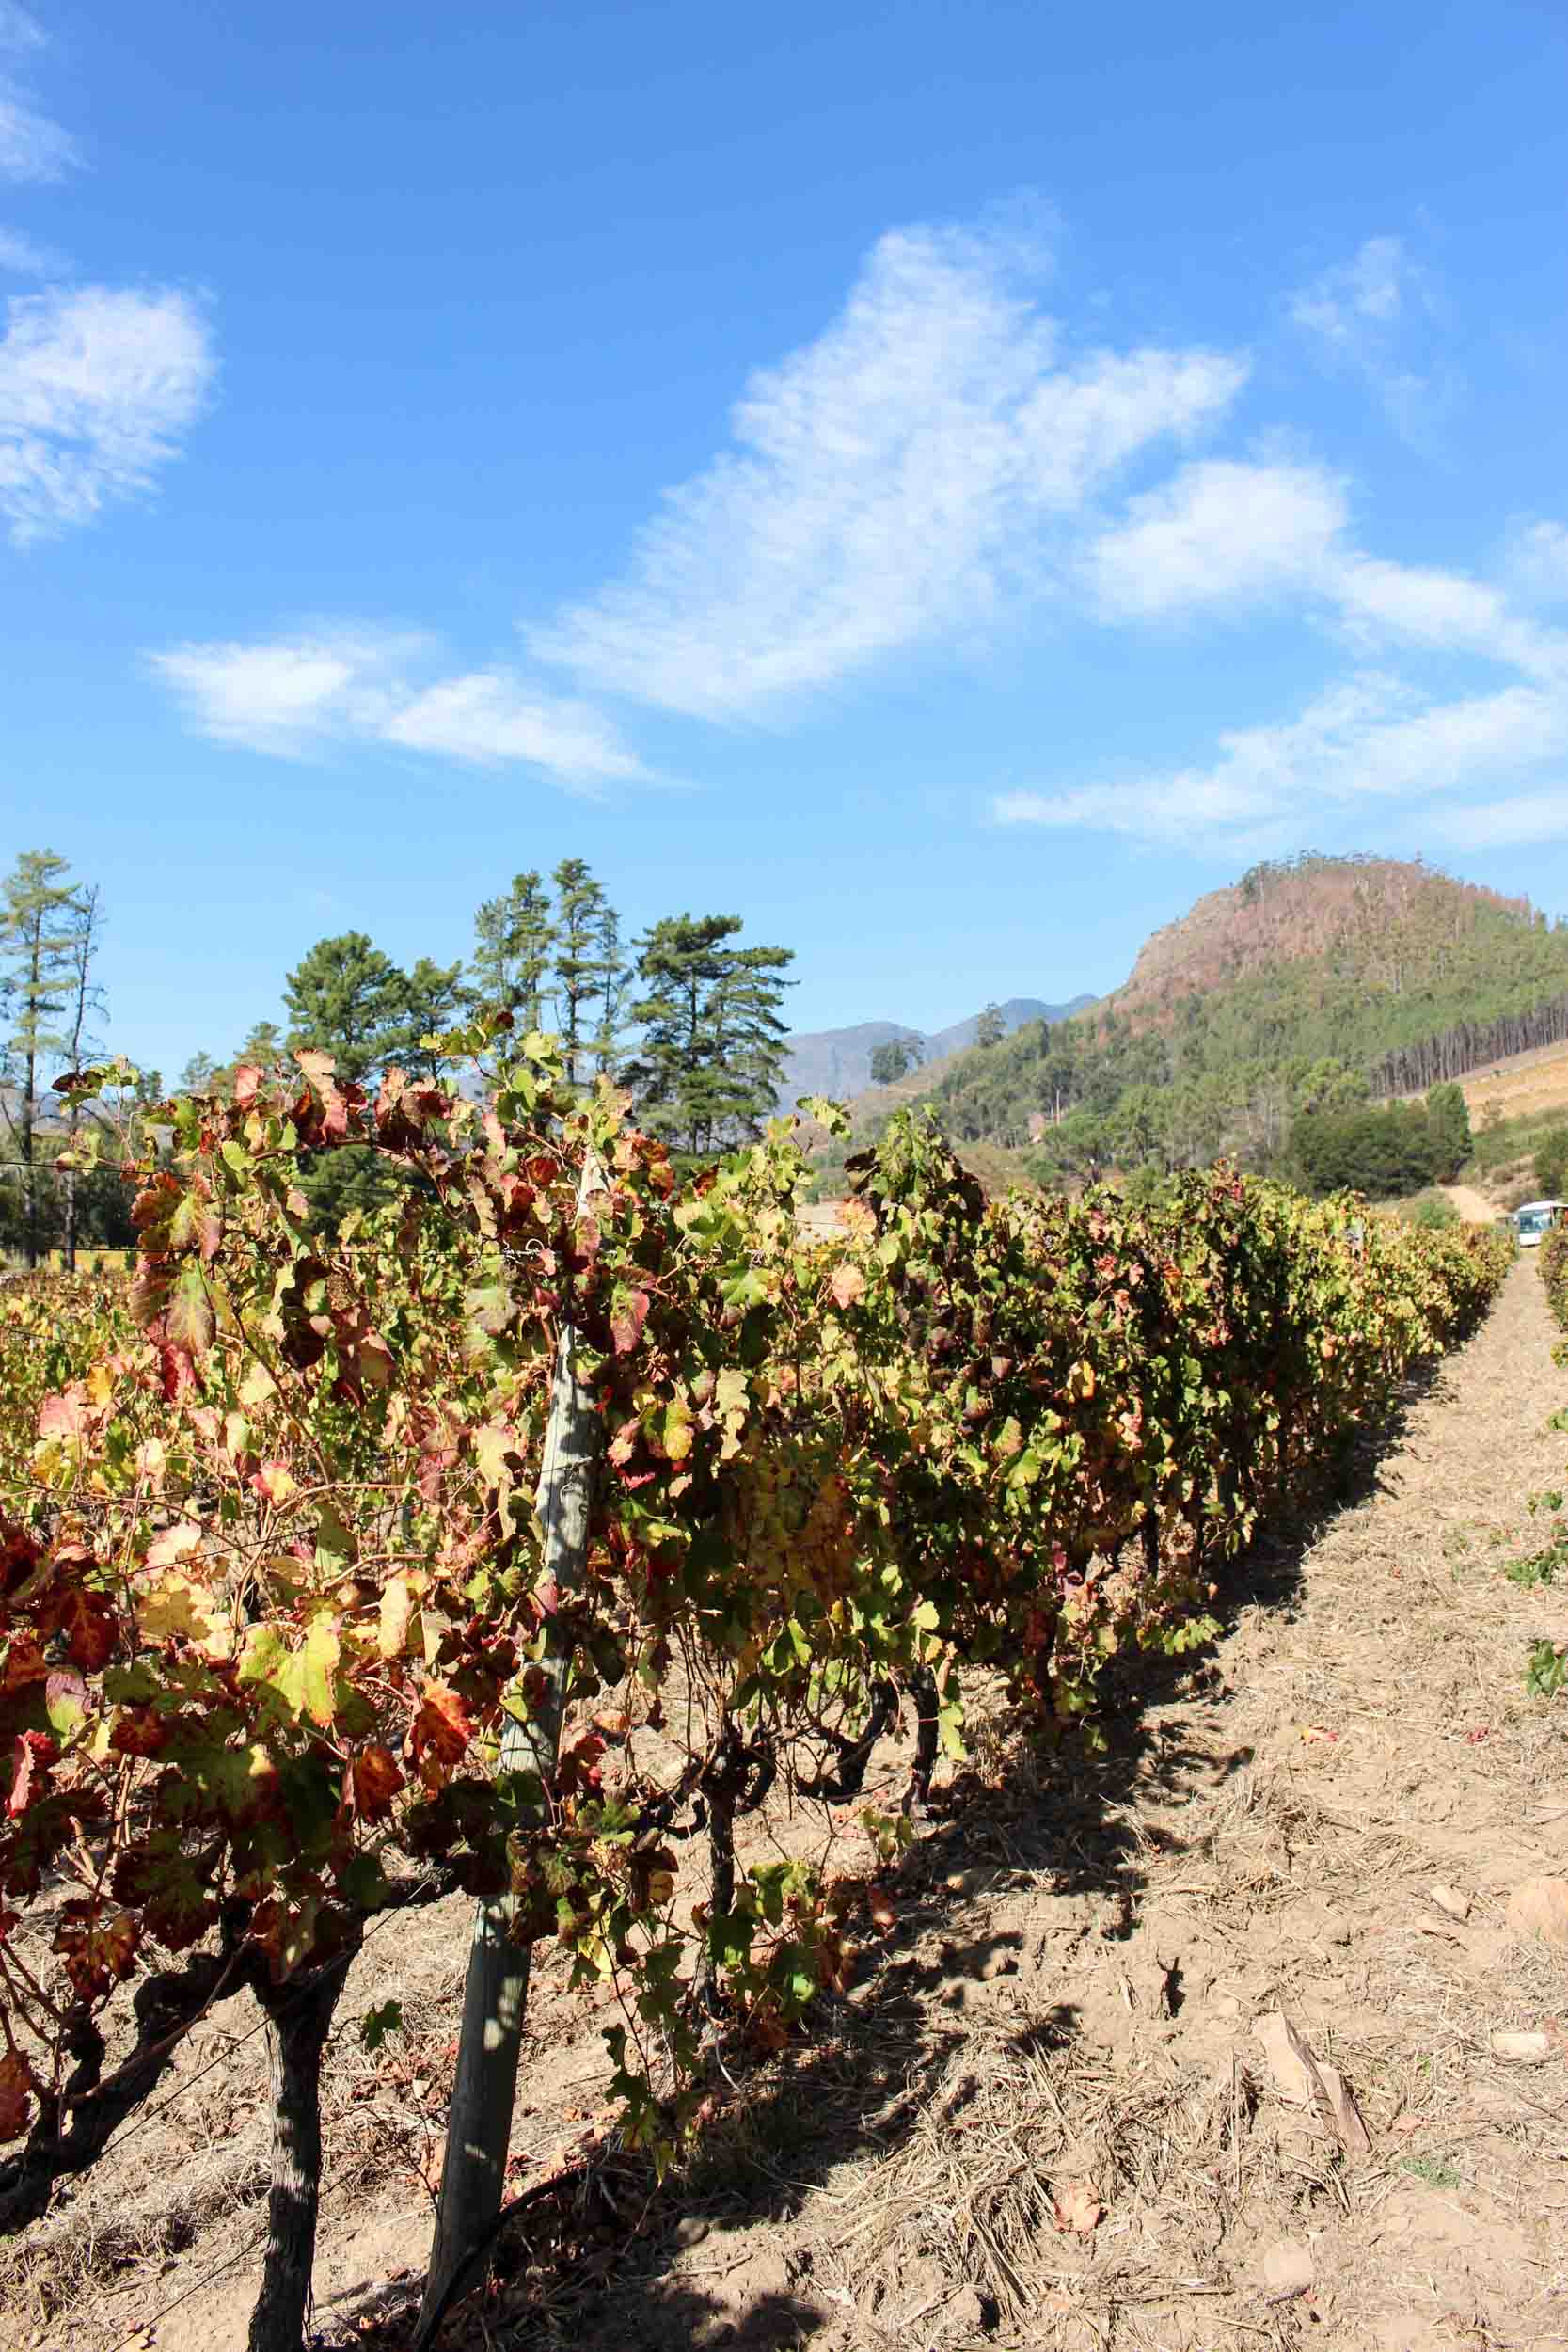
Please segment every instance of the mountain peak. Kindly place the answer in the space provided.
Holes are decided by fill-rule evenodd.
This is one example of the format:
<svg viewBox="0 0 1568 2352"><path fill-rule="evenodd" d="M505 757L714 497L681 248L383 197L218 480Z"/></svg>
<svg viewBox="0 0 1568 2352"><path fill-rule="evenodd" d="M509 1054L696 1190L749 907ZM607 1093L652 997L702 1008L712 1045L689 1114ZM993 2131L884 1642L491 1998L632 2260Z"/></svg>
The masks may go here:
<svg viewBox="0 0 1568 2352"><path fill-rule="evenodd" d="M783 1104L791 1105L800 1097L815 1094L844 1101L870 1088L872 1057L879 1046L899 1039L917 1047L922 1064L939 1061L975 1043L981 1014L977 1012L931 1034L890 1020L868 1021L846 1027L791 1034L785 1041L787 1057L779 1096ZM1065 1004L1054 1005L1028 997L1012 997L997 1007L1006 1034L1035 1020L1053 1024L1080 1011L1096 1000L1083 993Z"/></svg>
<svg viewBox="0 0 1568 2352"><path fill-rule="evenodd" d="M1152 933L1140 952L1129 979L1111 1000L1117 1010L1137 1020L1186 994L1204 993L1282 965L1352 954L1360 961L1377 936L1470 928L1482 912L1528 927L1535 920L1529 901L1455 879L1419 860L1310 853L1287 861L1264 861L1231 884L1201 897L1182 917Z"/></svg>

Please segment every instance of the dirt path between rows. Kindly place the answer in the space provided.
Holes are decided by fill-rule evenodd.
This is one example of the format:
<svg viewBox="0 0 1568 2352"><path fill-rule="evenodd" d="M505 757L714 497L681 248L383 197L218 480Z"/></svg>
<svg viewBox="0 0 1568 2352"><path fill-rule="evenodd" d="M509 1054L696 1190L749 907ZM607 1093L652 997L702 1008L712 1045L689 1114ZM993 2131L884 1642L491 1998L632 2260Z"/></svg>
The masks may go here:
<svg viewBox="0 0 1568 2352"><path fill-rule="evenodd" d="M1264 1551L1206 1672L1148 1712L1132 1745L1076 1780L971 1798L949 1851L923 1858L939 1916L911 1920L905 1948L889 1957L816 2106L801 2101L790 2146L767 2155L782 2181L769 2227L719 2211L703 2244L594 2334L595 2347L737 2342L840 2352L885 2344L1210 2349L1306 2344L1417 2352L1568 2343L1568 2038L1550 2030L1568 2004L1568 1951L1508 1932L1506 1899L1524 1878L1568 1868L1568 1708L1527 1698L1521 1675L1529 1640L1568 1630L1560 1590L1519 1588L1500 1566L1532 1539L1526 1498L1561 1474L1568 1440L1544 1424L1567 1393L1536 1265L1520 1261L1491 1320L1411 1406L1401 1439L1307 1545ZM1358 2151L1281 2095L1256 2022L1278 2009L1352 2089L1371 2146ZM1546 2028L1550 2056L1532 2064L1497 2055L1491 2035ZM832 2136L857 2115L861 2141L835 2157ZM856 2104L840 2075L886 2096Z"/></svg>
<svg viewBox="0 0 1568 2352"><path fill-rule="evenodd" d="M1533 1873L1568 1873L1568 1702L1528 1698L1522 1673L1530 1640L1568 1633L1562 1588L1509 1581L1503 1563L1544 1541L1526 1499L1562 1476L1568 1439L1544 1422L1568 1398L1535 1263L1522 1259L1483 1329L1415 1395L1396 1440L1363 1464L1359 1486L1302 1536L1259 1547L1225 1598L1226 1632L1197 1669L1148 1686L1107 1755L1071 1769L1028 1760L988 1726L896 1883L897 1922L814 2045L739 2083L692 2172L626 2237L638 2205L581 2216L578 2270L563 2279L538 2247L448 2328L451 2346L575 2345L578 2352L688 2352L688 2347L1221 2352L1316 2344L1350 2352L1487 2352L1568 2344L1568 1948L1509 1931L1509 1893ZM253 2093L232 2065L198 2083L117 2184L98 2183L100 2240L138 2200L150 2214L184 2164L189 2224L125 2244L118 2279L38 2270L29 2324L13 2297L0 2340L73 2352L227 2352L243 2344L255 2255L203 2286L214 2265L255 2237L261 2146ZM344 2010L404 1997L415 2056L365 2062L330 2127L315 2342L399 2346L426 2244L442 2058L455 2017L463 1922L457 1911L361 1963ZM598 2017L559 1991L540 2007L518 2109L519 2179L534 2178L603 2095ZM1341 2076L1366 2129L1290 2101L1257 2025L1281 2010L1317 2059ZM1496 2033L1541 2036L1514 2057Z"/></svg>

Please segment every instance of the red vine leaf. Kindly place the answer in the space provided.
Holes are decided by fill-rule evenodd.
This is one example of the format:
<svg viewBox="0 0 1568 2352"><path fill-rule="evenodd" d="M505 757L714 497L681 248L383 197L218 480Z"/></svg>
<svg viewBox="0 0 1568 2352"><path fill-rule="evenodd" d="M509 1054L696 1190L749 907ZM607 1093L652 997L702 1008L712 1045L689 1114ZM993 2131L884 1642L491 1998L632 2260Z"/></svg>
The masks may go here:
<svg viewBox="0 0 1568 2352"><path fill-rule="evenodd" d="M6 1800L6 1811L11 1819L20 1819L36 1797L42 1793L49 1768L56 1754L55 1743L48 1735L35 1731L25 1731L17 1735L13 1745L11 1784Z"/></svg>
<svg viewBox="0 0 1568 2352"><path fill-rule="evenodd" d="M650 1303L648 1292L641 1289L627 1290L617 1284L613 1295L610 1328L612 1342L617 1354L626 1355L636 1347L647 1319Z"/></svg>
<svg viewBox="0 0 1568 2352"><path fill-rule="evenodd" d="M367 1821L380 1820L390 1811L392 1801L405 1785L404 1776L388 1750L373 1744L356 1754L351 1767L351 1780L356 1811Z"/></svg>
<svg viewBox="0 0 1568 2352"><path fill-rule="evenodd" d="M409 1753L427 1788L439 1788L467 1751L473 1735L473 1726L461 1694L442 1683L428 1684L420 1707L409 1730Z"/></svg>
<svg viewBox="0 0 1568 2352"><path fill-rule="evenodd" d="M0 2142L11 2141L24 2137L30 2120L31 2103L39 2088L28 2062L19 2051L9 2051L0 2058Z"/></svg>

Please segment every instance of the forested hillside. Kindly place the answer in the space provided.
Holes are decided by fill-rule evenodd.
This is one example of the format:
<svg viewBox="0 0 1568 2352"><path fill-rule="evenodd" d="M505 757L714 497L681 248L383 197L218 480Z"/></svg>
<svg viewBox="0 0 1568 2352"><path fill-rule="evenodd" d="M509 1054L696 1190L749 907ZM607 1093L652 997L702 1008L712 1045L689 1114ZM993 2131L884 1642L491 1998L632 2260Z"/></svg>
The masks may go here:
<svg viewBox="0 0 1568 2352"><path fill-rule="evenodd" d="M1294 1123L1305 1113L1345 1111L1397 1088L1402 1070L1449 1075L1465 1049L1483 1057L1515 1030L1527 1039L1568 987L1568 928L1518 900L1450 878L1418 862L1315 856L1257 866L1149 940L1126 985L1077 1020L1031 1025L952 1063L932 1089L945 1126L959 1143L1007 1147L1046 1179L1106 1168L1200 1165L1226 1152L1257 1168L1282 1165Z"/></svg>

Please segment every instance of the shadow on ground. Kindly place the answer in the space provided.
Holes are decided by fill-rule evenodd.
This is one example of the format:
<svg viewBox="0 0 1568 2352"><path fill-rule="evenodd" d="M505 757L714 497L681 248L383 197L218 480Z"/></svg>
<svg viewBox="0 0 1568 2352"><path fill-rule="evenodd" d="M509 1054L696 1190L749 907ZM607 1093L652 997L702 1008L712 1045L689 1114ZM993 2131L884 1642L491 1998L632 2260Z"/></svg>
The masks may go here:
<svg viewBox="0 0 1568 2352"><path fill-rule="evenodd" d="M490 2280L448 2315L439 2352L572 2343L583 2352L771 2351L810 2344L824 2352L868 2340L916 2342L920 2282L865 2280L861 2296L847 2288L868 2161L896 2158L917 2132L963 2133L980 2081L965 2069L975 1995L1007 1974L1022 1987L1024 1934L1016 1924L966 1932L984 1889L1001 1879L1090 1912L1107 1947L1132 1936L1147 1878L1144 1843L1129 1825L1132 1797L1155 1786L1173 1801L1214 1788L1251 1764L1251 1748L1195 1747L1149 1716L1182 1691L1219 1698L1225 1692L1223 1638L1205 1654L1118 1663L1107 1682L1101 1754L1043 1755L1020 1738L997 1748L987 1772L964 1772L936 1796L920 1837L895 1880L895 1929L863 1955L861 1978L846 1998L823 1999L812 2039L776 2060L715 2068L714 2118L684 2169L659 2186L640 2164L611 2153L502 2231ZM1381 1432L1354 1442L1310 1504L1269 1524L1242 1558L1218 1570L1213 1611L1227 1631L1243 1607L1291 1608L1306 1553L1338 1514L1376 1496L1409 1408L1431 1387L1436 1365L1407 1385ZM959 2330L941 2342L983 2343L1000 2314L986 2280L1008 2287L1007 2234L1052 2195L1044 2180L1005 2182L984 2218ZM389 2288L316 2335L318 2347L355 2344L397 2352L409 2342L419 2282ZM1015 1996L1006 2017L1008 2058L1025 2071L1070 2049L1082 2023L1073 2002L1046 1997L1022 2010ZM789 2230L810 2200L839 2210L841 2258L828 2279ZM1170 1963L1158 1996L1172 2018L1183 2002L1180 1966Z"/></svg>

